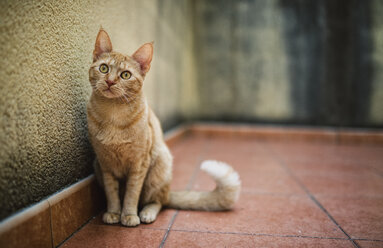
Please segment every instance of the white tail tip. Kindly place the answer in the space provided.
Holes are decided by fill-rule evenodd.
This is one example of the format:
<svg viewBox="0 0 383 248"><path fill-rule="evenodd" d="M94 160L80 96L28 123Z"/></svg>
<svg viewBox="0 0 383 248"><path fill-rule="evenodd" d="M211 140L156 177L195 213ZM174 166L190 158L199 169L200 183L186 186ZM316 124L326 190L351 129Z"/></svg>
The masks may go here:
<svg viewBox="0 0 383 248"><path fill-rule="evenodd" d="M232 186L241 184L240 183L240 181L239 176L237 172L233 170L231 166L223 162L211 160L206 160L208 161L203 161L200 168L215 179L223 179L222 183L226 185L232 185Z"/></svg>
<svg viewBox="0 0 383 248"><path fill-rule="evenodd" d="M215 178L220 178L224 176L231 170L232 170L230 166L227 164L226 163L212 160L205 160L207 161L203 161L201 165L201 170L205 171L207 173Z"/></svg>

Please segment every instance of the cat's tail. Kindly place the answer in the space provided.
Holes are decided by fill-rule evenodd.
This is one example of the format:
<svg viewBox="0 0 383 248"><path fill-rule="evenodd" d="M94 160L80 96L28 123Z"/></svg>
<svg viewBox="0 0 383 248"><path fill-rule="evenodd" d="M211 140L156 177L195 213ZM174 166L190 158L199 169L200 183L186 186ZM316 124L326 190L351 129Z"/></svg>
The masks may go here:
<svg viewBox="0 0 383 248"><path fill-rule="evenodd" d="M241 185L238 173L234 171L232 167L225 163L216 161L204 161L201 165L201 169L211 176L216 181L216 188L212 191L208 192L188 191L184 191L170 192L170 199L167 207L179 209L198 210L217 211L228 210L232 208L239 196Z"/></svg>

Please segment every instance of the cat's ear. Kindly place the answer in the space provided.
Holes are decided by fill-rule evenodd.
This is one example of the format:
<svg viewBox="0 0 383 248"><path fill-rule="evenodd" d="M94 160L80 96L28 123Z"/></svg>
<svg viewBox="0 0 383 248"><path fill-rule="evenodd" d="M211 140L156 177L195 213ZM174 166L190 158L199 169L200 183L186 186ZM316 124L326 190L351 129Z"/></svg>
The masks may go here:
<svg viewBox="0 0 383 248"><path fill-rule="evenodd" d="M109 36L106 31L101 28L98 34L96 39L95 48L93 52L93 61L97 60L100 55L104 53L108 53L112 51L112 44L110 39Z"/></svg>
<svg viewBox="0 0 383 248"><path fill-rule="evenodd" d="M152 61L153 51L153 42L149 43L146 43L139 48L132 56L136 61L140 64L141 70L144 75L149 71L151 62Z"/></svg>

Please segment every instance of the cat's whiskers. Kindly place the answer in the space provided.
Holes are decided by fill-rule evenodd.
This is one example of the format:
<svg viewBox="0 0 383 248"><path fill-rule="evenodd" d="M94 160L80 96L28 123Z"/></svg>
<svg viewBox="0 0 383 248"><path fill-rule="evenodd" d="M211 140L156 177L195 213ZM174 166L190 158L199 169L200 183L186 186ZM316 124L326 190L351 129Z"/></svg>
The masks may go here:
<svg viewBox="0 0 383 248"><path fill-rule="evenodd" d="M137 95L135 95L131 93L130 94L127 90L127 92L125 92L125 94L130 100L130 102L136 103L137 101Z"/></svg>
<svg viewBox="0 0 383 248"><path fill-rule="evenodd" d="M129 94L131 93L125 91L123 88L119 87L115 87L115 90L118 91L119 95L122 95L118 98L120 99L127 101L125 102L129 104L131 103L135 103L136 101L135 97L132 97L135 95Z"/></svg>
<svg viewBox="0 0 383 248"><path fill-rule="evenodd" d="M126 103L129 103L129 99L124 95L121 96L126 100Z"/></svg>
<svg viewBox="0 0 383 248"><path fill-rule="evenodd" d="M96 92L100 92L99 88L95 86L92 85L93 90Z"/></svg>
<svg viewBox="0 0 383 248"><path fill-rule="evenodd" d="M124 100L126 100L126 103L130 104L130 103L134 102L132 98L128 95L126 94L128 93L124 93L121 95Z"/></svg>
<svg viewBox="0 0 383 248"><path fill-rule="evenodd" d="M125 104L125 101L124 100L121 96L117 98L120 102L121 104Z"/></svg>

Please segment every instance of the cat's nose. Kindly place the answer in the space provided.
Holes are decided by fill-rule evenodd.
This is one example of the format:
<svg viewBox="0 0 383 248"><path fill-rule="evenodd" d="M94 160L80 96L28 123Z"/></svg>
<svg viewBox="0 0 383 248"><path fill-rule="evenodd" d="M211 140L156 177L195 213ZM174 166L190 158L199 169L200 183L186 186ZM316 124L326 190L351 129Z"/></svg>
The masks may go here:
<svg viewBox="0 0 383 248"><path fill-rule="evenodd" d="M106 82L108 86L109 87L110 87L116 84L115 82L110 80L106 80Z"/></svg>

